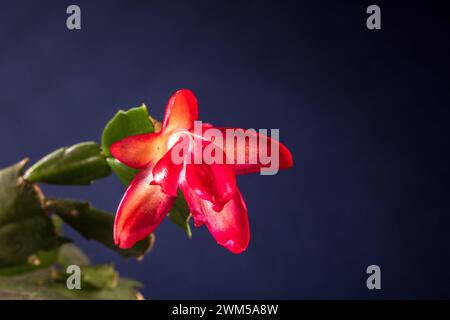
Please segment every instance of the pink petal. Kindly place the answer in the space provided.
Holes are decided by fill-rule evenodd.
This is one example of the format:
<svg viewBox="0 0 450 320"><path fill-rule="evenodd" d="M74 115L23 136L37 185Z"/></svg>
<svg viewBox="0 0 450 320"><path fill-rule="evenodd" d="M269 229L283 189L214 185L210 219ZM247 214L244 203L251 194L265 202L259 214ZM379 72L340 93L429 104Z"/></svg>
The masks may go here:
<svg viewBox="0 0 450 320"><path fill-rule="evenodd" d="M178 163L174 163L172 156L173 149L182 142L178 142L160 159L154 167L152 171L154 179L151 183L153 185L161 185L162 190L165 194L170 195L176 197L177 195L180 173L183 168L183 162Z"/></svg>
<svg viewBox="0 0 450 320"><path fill-rule="evenodd" d="M114 158L115 158L129 167L140 169L148 165L149 163L158 159L166 152L166 148L165 144L166 138L162 135L155 133L151 133L147 134L143 134L131 136L111 144L110 151Z"/></svg>
<svg viewBox="0 0 450 320"><path fill-rule="evenodd" d="M213 205L208 201L203 200L194 192L192 192L187 184L183 183L181 188L190 208L197 226L201 224L205 223L208 229L217 242L232 252L238 254L246 250L248 246L250 238L250 232L246 205L238 189L236 190L232 199L226 203L220 212L213 209Z"/></svg>
<svg viewBox="0 0 450 320"><path fill-rule="evenodd" d="M202 200L184 181L184 182L180 184L180 187L182 191L194 221L194 226L199 227L204 224L205 224L206 221L202 211Z"/></svg>
<svg viewBox="0 0 450 320"><path fill-rule="evenodd" d="M185 129L190 130L193 126L194 121L198 119L198 105L197 100L195 96L190 90L183 89L176 92L170 99L167 105L163 122L163 131L168 132L172 131L176 129Z"/></svg>
<svg viewBox="0 0 450 320"><path fill-rule="evenodd" d="M292 155L288 148L276 140L256 132L249 132L249 135L256 138L257 144L250 143L250 139L234 139L234 143L232 142L227 143L226 132L226 128L216 128L222 131L223 135L223 147L228 158L232 160L235 173L239 175L257 172L260 172L261 168L269 168L271 164L263 164L259 155L260 149L260 143L266 143L267 156L271 157L271 148L272 144L278 145L279 155L279 169L287 169L293 167L293 160ZM234 130L243 130L245 129L233 128L227 128ZM239 156L245 160L240 162Z"/></svg>
<svg viewBox="0 0 450 320"><path fill-rule="evenodd" d="M220 211L225 204L232 198L237 189L235 174L232 166L224 164L202 164L186 164L186 172L185 170L186 181L190 188L201 198L210 202L213 204L216 211Z"/></svg>
<svg viewBox="0 0 450 320"><path fill-rule="evenodd" d="M131 183L122 199L117 212L114 229L114 240L117 245L124 249L132 247L137 242L152 233L158 226L167 214L173 204L175 198L164 193L159 186L149 184L153 179L150 167L139 173Z"/></svg>

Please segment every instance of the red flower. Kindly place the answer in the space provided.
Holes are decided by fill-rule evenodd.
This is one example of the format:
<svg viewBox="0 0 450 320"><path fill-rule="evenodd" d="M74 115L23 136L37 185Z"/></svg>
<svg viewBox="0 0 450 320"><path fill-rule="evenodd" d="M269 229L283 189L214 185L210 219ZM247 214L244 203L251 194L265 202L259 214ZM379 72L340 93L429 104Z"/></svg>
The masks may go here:
<svg viewBox="0 0 450 320"><path fill-rule="evenodd" d="M180 90L173 95L168 103L161 132L131 136L113 144L110 149L113 156L123 163L140 171L128 188L119 206L114 226L114 241L122 248L129 248L155 230L170 210L176 197L178 188L181 188L197 227L205 224L212 235L218 243L234 253L241 253L247 248L250 236L247 209L241 194L236 185L236 175L258 171L269 165L258 158L254 161L249 161L251 154L259 151L260 147L250 144L249 139L241 141L237 140L220 145L212 138L203 133L199 135L194 128L194 123L198 118L197 100L190 90ZM196 148L202 152L211 147L217 147L213 153L215 157L236 160L241 149L244 153L245 161L206 164L195 162L194 157ZM293 163L291 154L287 148L273 139L254 133L254 137L266 141L268 149L273 144L279 148L279 167L282 169L291 167ZM218 132L225 132L225 128L216 128L208 124L203 124L202 129L214 129ZM179 154L181 161L174 161L172 156L176 149L183 151ZM183 142L188 143L187 148L183 149Z"/></svg>

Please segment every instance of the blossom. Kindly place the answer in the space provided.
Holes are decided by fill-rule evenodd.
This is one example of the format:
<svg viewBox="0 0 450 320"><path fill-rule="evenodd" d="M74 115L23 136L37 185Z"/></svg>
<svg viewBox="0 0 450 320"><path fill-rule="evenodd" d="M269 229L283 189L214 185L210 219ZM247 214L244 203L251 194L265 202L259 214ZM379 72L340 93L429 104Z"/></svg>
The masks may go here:
<svg viewBox="0 0 450 320"><path fill-rule="evenodd" d="M161 130L155 133L143 134L128 137L113 144L110 149L112 155L118 160L128 166L140 170L129 186L117 210L114 228L114 242L122 248L128 248L154 231L168 213L176 199L178 188L182 191L190 210L196 227L205 225L218 243L234 253L241 253L247 248L250 238L250 232L246 205L236 183L236 175L256 172L268 166L257 158L256 161L248 161L251 154L259 151L260 145L251 145L248 140L233 141L221 144L215 139L204 133L213 128L217 132L225 132L225 128L217 128L209 124L202 124L201 128L206 131L199 134L195 127L198 119L198 106L197 99L191 91L183 89L176 92L168 102ZM274 139L255 133L251 133L269 146L275 146L279 156L279 168L286 169L293 165L291 152L283 145ZM235 160L243 151L245 162L225 161L219 163L195 162L195 150L205 151L214 149L212 154L228 160ZM174 155L178 155L179 161L174 160Z"/></svg>

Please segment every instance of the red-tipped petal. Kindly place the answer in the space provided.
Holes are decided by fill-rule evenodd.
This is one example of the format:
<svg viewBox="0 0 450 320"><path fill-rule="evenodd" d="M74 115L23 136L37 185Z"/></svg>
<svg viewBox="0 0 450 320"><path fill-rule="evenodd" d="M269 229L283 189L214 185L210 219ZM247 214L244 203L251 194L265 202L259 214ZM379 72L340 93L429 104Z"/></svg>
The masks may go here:
<svg viewBox="0 0 450 320"><path fill-rule="evenodd" d="M188 130L192 128L194 121L198 119L198 105L197 100L195 96L191 91L186 89L183 89L176 92L170 99L167 105L163 122L163 132L168 132L172 131L176 129L186 129Z"/></svg>
<svg viewBox="0 0 450 320"><path fill-rule="evenodd" d="M230 251L237 254L242 253L248 246L250 238L250 232L246 205L238 189L231 200L226 203L220 212L214 210L211 203L202 199L193 192L189 190L189 186L184 182L181 187L192 213L197 227L201 224L205 223L208 229L218 244L222 245Z"/></svg>
<svg viewBox="0 0 450 320"><path fill-rule="evenodd" d="M224 207L219 213L211 209L210 204L206 202L204 213L206 220L206 224L210 232L218 243L234 253L239 254L246 250L248 246L250 238L250 232L246 205L239 191L237 191L234 196Z"/></svg>
<svg viewBox="0 0 450 320"><path fill-rule="evenodd" d="M269 158L272 156L271 151L272 147L278 148L278 169L287 169L293 166L293 160L292 155L288 148L276 140L258 133L255 131L248 131L238 128L218 128L223 133L223 147L227 156L232 162L235 173L239 175L249 173L260 172L262 168L268 168L272 165L269 163L263 163L261 156L262 153ZM226 130L228 129L233 130L238 133L241 132L246 132L241 138L231 137L234 141L227 141L231 138L227 137ZM259 148L265 144L266 145L265 149L267 154Z"/></svg>
<svg viewBox="0 0 450 320"><path fill-rule="evenodd" d="M144 238L153 232L165 217L172 206L175 198L164 193L158 185L149 185L153 179L150 167L139 173L131 183L122 199L117 212L114 228L114 243L124 249L132 247L135 243Z"/></svg>
<svg viewBox="0 0 450 320"><path fill-rule="evenodd" d="M183 168L183 158L178 155L173 155L174 149L182 143L178 142L160 159L154 167L152 171L154 180L151 184L154 185L160 185L163 192L169 195L176 197L178 189L180 173Z"/></svg>
<svg viewBox="0 0 450 320"><path fill-rule="evenodd" d="M224 164L186 164L186 169L185 174L187 183L193 191L203 199L212 203L215 210L220 211L225 204L232 198L237 189L235 175L232 166Z"/></svg>
<svg viewBox="0 0 450 320"><path fill-rule="evenodd" d="M165 141L167 137L154 133L147 134L143 134L130 136L114 143L111 145L110 150L112 156L121 162L130 167L139 169L144 167L162 157L166 150Z"/></svg>
<svg viewBox="0 0 450 320"><path fill-rule="evenodd" d="M189 187L185 181L179 185L182 191L194 221L194 226L199 227L205 223L206 221L202 211L203 210L201 204L203 200Z"/></svg>

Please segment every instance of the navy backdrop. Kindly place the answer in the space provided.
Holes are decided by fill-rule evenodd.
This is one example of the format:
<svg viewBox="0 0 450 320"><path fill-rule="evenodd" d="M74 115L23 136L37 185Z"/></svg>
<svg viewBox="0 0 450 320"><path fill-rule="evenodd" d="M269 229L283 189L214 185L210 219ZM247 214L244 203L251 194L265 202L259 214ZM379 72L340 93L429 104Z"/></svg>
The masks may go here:
<svg viewBox="0 0 450 320"><path fill-rule="evenodd" d="M20 1L1 1L0 8L0 166L7 166L26 156L34 160L57 148L88 140L99 140L103 126L119 108L127 108L145 102L154 116L162 117L167 99L179 88L191 88L199 98L201 119L224 127L281 128L281 139L293 152L295 167L275 176L243 175L238 182L249 209L252 237L248 251L241 255L233 255L217 245L205 228L194 229L192 240L167 220L156 232L157 240L154 250L141 262L124 260L97 244L80 239L71 229L67 230L97 262L115 262L123 276L135 277L145 284L143 292L147 298L450 298L449 167L449 18L441 3L378 2L382 10L382 30L370 31L365 27L367 2L329 1L74 1L82 9L82 31L68 31L65 26L67 1ZM97 206L114 212L124 189L114 176L87 187L43 187L46 194L89 199ZM369 291L366 287L366 266L378 264L382 271L382 291Z"/></svg>

